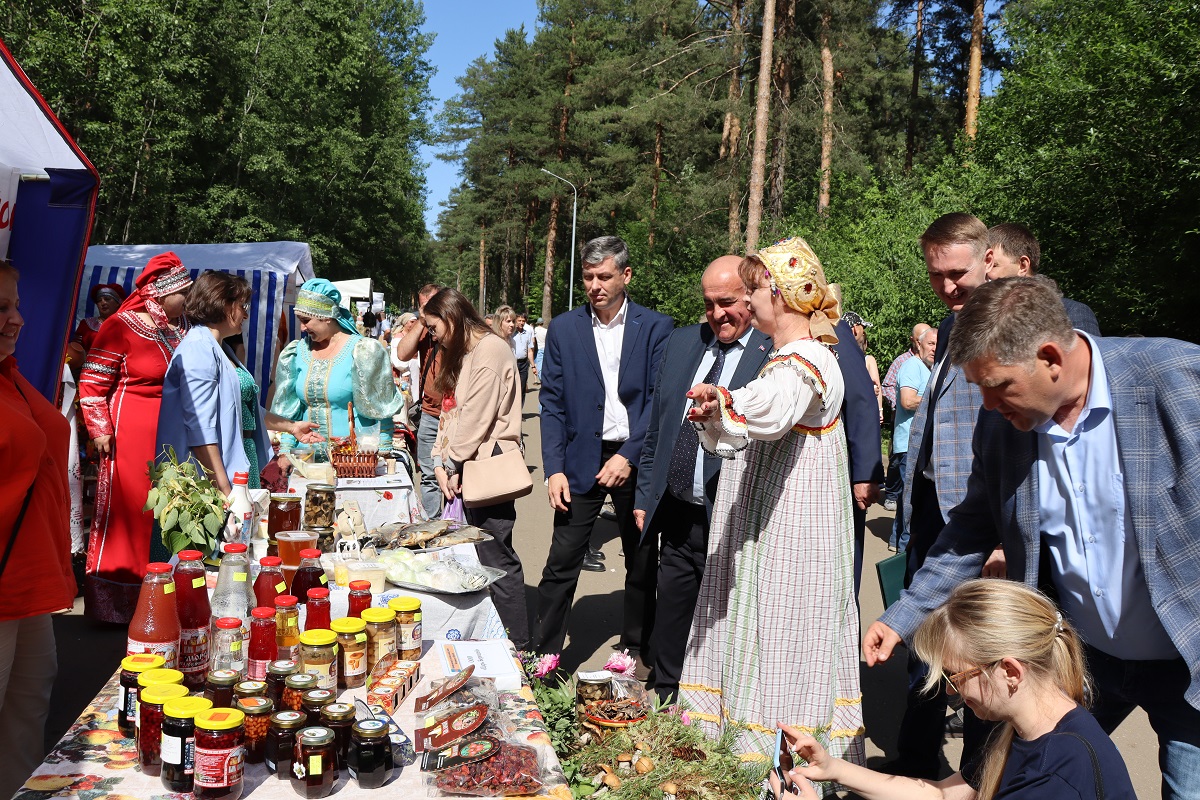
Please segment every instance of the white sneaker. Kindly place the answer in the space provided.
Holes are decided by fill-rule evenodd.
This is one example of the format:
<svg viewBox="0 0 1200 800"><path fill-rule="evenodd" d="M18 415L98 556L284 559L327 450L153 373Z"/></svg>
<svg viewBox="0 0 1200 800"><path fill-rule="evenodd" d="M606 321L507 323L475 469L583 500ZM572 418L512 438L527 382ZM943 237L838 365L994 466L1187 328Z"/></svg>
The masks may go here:
<svg viewBox="0 0 1200 800"><path fill-rule="evenodd" d="M883 508L887 511L891 512L895 512L897 509L897 504L895 500L885 499L882 504Z"/></svg>

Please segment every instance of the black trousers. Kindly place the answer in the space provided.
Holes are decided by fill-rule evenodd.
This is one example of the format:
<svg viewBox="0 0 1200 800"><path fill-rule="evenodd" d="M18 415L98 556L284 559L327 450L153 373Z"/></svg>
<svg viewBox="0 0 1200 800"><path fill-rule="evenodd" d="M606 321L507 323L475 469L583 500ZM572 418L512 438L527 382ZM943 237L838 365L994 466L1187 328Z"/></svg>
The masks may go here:
<svg viewBox="0 0 1200 800"><path fill-rule="evenodd" d="M481 564L505 570L508 574L490 586L490 591L498 613L508 632L509 637L518 649L528 649L530 638L524 576L521 562L512 545L512 537L516 516L515 501L510 501L496 505L464 509L467 522L485 530L493 536L494 540L475 544Z"/></svg>
<svg viewBox="0 0 1200 800"><path fill-rule="evenodd" d="M517 359L522 401L527 391L528 378L530 367L530 363L527 358Z"/></svg>
<svg viewBox="0 0 1200 800"><path fill-rule="evenodd" d="M657 537L648 537L639 545L640 534L633 519L633 497L638 473L635 467L624 486L608 488L595 484L586 493L573 493L567 512L556 512L554 533L538 592L538 609L533 641L534 650L540 653L560 653L564 647L572 604L584 556L588 548L593 526L606 499L612 497L625 558L626 571L621 646L648 658L650 633L654 627L655 611L655 583L657 575ZM616 453L621 443L605 442L602 448L602 464Z"/></svg>
<svg viewBox="0 0 1200 800"><path fill-rule="evenodd" d="M677 693L691 624L706 563L709 521L706 507L678 500L668 491L662 498L656 517L666 521L662 528L657 583L659 590L654 628L654 663L657 692L663 701L673 701Z"/></svg>

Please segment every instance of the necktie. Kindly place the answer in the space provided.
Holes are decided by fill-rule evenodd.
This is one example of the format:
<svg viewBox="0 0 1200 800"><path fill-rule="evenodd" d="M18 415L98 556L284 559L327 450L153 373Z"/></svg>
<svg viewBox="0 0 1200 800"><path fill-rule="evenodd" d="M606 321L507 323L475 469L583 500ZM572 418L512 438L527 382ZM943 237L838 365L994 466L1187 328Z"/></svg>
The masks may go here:
<svg viewBox="0 0 1200 800"><path fill-rule="evenodd" d="M699 444L698 434L693 424L684 416L668 468L668 486L673 495L681 499L691 498ZM700 383L712 384L716 383L721 374L727 350L730 345L719 342L714 363Z"/></svg>

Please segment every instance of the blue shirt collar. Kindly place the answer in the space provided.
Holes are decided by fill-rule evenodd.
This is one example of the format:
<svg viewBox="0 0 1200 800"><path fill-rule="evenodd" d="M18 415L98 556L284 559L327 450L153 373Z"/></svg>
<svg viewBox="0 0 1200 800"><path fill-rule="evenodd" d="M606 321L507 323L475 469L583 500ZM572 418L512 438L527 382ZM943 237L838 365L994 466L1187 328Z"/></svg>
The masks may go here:
<svg viewBox="0 0 1200 800"><path fill-rule="evenodd" d="M1039 433L1062 439L1066 439L1084 430L1090 429L1112 413L1112 396L1103 359L1092 336L1077 329L1076 333L1083 337L1091 355L1089 387L1084 406L1076 423L1074 433L1068 433L1051 418L1034 429Z"/></svg>

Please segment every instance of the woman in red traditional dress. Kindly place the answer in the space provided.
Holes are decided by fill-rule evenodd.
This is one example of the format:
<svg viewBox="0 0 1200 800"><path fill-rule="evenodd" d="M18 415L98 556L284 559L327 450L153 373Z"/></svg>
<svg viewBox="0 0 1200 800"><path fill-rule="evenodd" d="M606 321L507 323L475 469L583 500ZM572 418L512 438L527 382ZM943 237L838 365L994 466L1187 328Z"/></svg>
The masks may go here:
<svg viewBox="0 0 1200 800"><path fill-rule="evenodd" d="M153 459L164 376L174 350L187 330L182 316L186 291L193 280L175 253L169 252L153 257L136 281L136 290L102 326L91 346L80 380L80 401L86 426L101 459L85 577L85 612L92 618L107 622L126 623L131 619L150 555L153 515L143 509L150 486L146 463Z"/></svg>
<svg viewBox="0 0 1200 800"><path fill-rule="evenodd" d="M80 321L68 347L72 364L82 364L87 354L91 349L102 324L106 320L116 312L126 298L124 289L118 284L99 284L90 291L91 300L96 306L97 316L86 318ZM78 375L79 367L72 369Z"/></svg>

